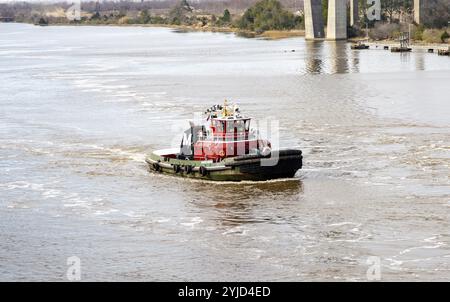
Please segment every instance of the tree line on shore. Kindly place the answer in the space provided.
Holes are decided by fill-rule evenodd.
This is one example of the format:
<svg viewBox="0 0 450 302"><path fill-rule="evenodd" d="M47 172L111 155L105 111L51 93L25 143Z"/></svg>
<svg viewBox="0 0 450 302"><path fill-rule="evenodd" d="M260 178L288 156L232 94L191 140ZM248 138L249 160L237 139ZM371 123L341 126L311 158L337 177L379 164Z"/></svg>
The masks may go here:
<svg viewBox="0 0 450 302"><path fill-rule="evenodd" d="M103 24L107 25L116 24L122 25L131 24L180 25L199 27L227 27L250 31L263 32L269 30L283 30L303 27L303 18L284 7L279 0L261 0L245 10L243 14L237 13L232 14L229 8L225 8L219 15L196 8L186 0L177 0L170 9L159 9L145 2L140 3L130 2L128 7L122 1L116 6L110 7L110 3L106 2L92 6L92 2L82 8L81 20L70 20L65 16L65 12L70 6L65 3L51 5L44 13L38 14L34 4L18 6L17 12L13 14L16 21L43 25L50 24L87 24L96 25ZM4 8L0 6L0 11L8 11Z"/></svg>
<svg viewBox="0 0 450 302"><path fill-rule="evenodd" d="M219 15L196 12L193 6L186 0L181 0L166 14L151 14L148 9L141 10L136 16L130 16L123 12L113 13L109 15L102 15L98 12L94 13L91 17L82 17L80 23L103 24L111 24L115 23L120 24L153 24L182 25L202 27L208 26L213 27L231 27L249 31L262 32L269 30L285 30L299 28L303 27L303 21L302 17L286 10L278 0L261 0L246 10L242 16L233 16L228 8L224 9L223 13Z"/></svg>

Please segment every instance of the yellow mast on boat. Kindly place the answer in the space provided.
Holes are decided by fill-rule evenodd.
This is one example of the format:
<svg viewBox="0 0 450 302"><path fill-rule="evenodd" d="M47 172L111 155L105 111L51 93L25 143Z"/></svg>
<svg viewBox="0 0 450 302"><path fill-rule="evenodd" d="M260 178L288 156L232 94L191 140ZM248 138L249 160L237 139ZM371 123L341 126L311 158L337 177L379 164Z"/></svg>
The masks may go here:
<svg viewBox="0 0 450 302"><path fill-rule="evenodd" d="M225 98L224 103L224 105L222 111L223 118L224 117L232 116L233 114L232 110L229 110L228 106L228 102Z"/></svg>

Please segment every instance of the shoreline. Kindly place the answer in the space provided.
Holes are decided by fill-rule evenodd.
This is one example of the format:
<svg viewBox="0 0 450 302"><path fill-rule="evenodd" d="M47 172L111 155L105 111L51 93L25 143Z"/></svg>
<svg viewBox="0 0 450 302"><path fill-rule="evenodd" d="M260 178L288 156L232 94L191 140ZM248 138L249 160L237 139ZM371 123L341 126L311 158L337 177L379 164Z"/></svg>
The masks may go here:
<svg viewBox="0 0 450 302"><path fill-rule="evenodd" d="M229 27L204 26L204 27L188 25L157 24L108 24L104 23L100 24L80 23L76 24L62 23L51 23L43 26L96 26L139 27L150 27L169 28L182 31L200 32L204 32L233 33L240 36L250 38L263 38L269 40L276 40L297 37L305 37L305 31L301 29L285 30L269 30L261 33ZM38 26L42 26L38 24L32 24Z"/></svg>
<svg viewBox="0 0 450 302"><path fill-rule="evenodd" d="M192 25L157 24L102 24L98 24L80 23L76 24L62 23L52 23L44 26L106 26L129 27L144 27L169 28L182 31L191 32L233 33L241 37L254 38L262 38L268 40L278 40L299 37L305 37L305 29L283 30L269 30L261 33L229 27L205 26L204 27ZM422 41L418 42L414 42L409 46L414 49L426 49L430 48L446 50L450 48L450 43L428 43ZM399 45L399 42L395 40L370 40L365 43L378 47L381 46L388 46ZM356 43L360 41L366 41L366 37L356 37L345 40L349 43ZM36 26L41 26L38 24L33 24Z"/></svg>

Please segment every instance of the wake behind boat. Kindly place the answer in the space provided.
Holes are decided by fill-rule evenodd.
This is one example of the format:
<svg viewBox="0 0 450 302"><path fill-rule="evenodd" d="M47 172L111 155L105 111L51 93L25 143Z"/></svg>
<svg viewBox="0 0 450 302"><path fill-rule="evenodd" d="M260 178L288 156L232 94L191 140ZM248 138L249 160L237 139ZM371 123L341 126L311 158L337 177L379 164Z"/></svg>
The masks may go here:
<svg viewBox="0 0 450 302"><path fill-rule="evenodd" d="M199 126L190 121L190 128L184 132L180 148L154 151L145 158L151 171L186 177L220 181L265 180L280 178L291 178L302 166L302 151L295 149L272 150L270 141L260 138L258 131L250 128L251 118L243 116L236 105L229 106L225 100L224 105L216 105L210 108L205 112L206 118Z"/></svg>

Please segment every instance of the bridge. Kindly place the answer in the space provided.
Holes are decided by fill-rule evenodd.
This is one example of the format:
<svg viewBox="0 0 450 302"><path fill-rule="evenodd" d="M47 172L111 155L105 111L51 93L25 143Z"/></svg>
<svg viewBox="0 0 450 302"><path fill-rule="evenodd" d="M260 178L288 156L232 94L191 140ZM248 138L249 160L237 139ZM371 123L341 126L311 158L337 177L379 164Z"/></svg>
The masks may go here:
<svg viewBox="0 0 450 302"><path fill-rule="evenodd" d="M435 7L438 1L436 0L414 0L414 20L417 24L421 24L424 23L425 19L428 19L433 15Z"/></svg>
<svg viewBox="0 0 450 302"><path fill-rule="evenodd" d="M350 26L357 26L359 21L358 0L328 0L327 32L325 36L324 22L322 12L322 0L304 0L305 35L306 40L322 39L333 40L343 40L347 39L347 3L350 2ZM422 24L425 17L431 14L433 6L437 0L414 0L414 19L417 24Z"/></svg>
<svg viewBox="0 0 450 302"><path fill-rule="evenodd" d="M305 37L310 40L313 39L342 40L347 39L347 4L348 0L329 0L328 3L327 30L325 38L325 34L324 23L322 15L322 0L304 0L305 31ZM359 19L358 8L358 0L350 0L350 23L352 26L357 24Z"/></svg>

